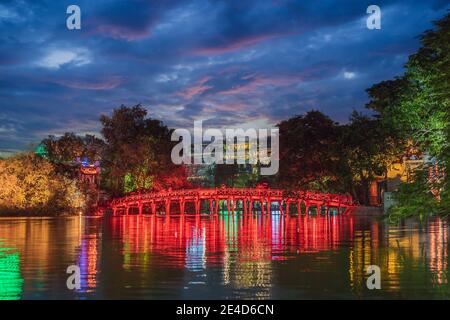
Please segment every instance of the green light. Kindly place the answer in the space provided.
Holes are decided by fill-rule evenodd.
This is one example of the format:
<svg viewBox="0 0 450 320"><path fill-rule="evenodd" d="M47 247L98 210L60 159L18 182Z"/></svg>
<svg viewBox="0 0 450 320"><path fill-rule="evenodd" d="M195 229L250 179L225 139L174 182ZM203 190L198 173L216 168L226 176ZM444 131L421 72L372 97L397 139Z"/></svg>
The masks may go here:
<svg viewBox="0 0 450 320"><path fill-rule="evenodd" d="M36 154L44 158L45 158L49 155L48 154L47 150L45 146L46 145L40 144L36 147L35 151L35 155Z"/></svg>
<svg viewBox="0 0 450 320"><path fill-rule="evenodd" d="M11 249L6 249L2 248L4 249L0 249L0 300L16 300L21 298L23 282L20 272L20 260L19 253L16 251L11 252Z"/></svg>
<svg viewBox="0 0 450 320"><path fill-rule="evenodd" d="M127 193L132 192L136 190L136 186L135 184L132 176L131 173L127 173L124 178L124 192Z"/></svg>

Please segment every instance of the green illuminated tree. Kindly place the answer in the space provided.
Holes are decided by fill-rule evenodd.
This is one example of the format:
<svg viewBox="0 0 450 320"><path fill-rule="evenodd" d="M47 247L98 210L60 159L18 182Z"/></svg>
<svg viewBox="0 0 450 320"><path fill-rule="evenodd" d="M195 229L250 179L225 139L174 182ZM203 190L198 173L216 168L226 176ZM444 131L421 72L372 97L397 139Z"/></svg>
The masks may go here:
<svg viewBox="0 0 450 320"><path fill-rule="evenodd" d="M384 124L394 130L405 139L412 141L417 148L433 157L440 167L445 168L446 178L442 186L434 186L442 189L441 195L440 206L429 212L448 212L448 208L443 205L449 202L449 190L450 148L449 144L450 136L450 14L447 15L434 23L434 28L423 33L420 38L422 45L415 54L411 55L406 65L406 71L403 76L391 81L384 81L368 89L371 100L366 107L378 111ZM402 188L402 192L410 193L423 198L423 194L418 191L420 187L411 186ZM415 183L425 186L418 178ZM408 198L402 193L399 197Z"/></svg>
<svg viewBox="0 0 450 320"><path fill-rule="evenodd" d="M384 122L404 136L413 140L417 146L431 155L441 160L445 160L448 156L450 122L449 116L450 102L449 98L450 92L450 13L442 19L435 22L435 29L426 31L421 37L422 46L415 54L411 55L406 65L406 71L403 76L391 81L384 81L368 89L371 100L366 106L379 112Z"/></svg>

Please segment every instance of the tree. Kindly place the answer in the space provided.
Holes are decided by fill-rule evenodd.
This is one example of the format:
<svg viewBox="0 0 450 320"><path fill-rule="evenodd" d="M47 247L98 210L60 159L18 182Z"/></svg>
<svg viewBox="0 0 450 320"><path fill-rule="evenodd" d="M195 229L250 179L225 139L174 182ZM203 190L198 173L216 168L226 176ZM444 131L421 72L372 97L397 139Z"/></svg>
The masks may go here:
<svg viewBox="0 0 450 320"><path fill-rule="evenodd" d="M76 211L85 209L84 198L75 181L64 176L58 173L54 164L41 157L31 153L23 153L4 160L0 160L0 181L2 181L2 186L0 189L0 213L52 214L71 213Z"/></svg>
<svg viewBox="0 0 450 320"><path fill-rule="evenodd" d="M336 186L336 170L338 163L338 156L336 148L340 129L336 123L332 121L329 117L318 111L310 111L304 115L300 115L284 121L278 124L280 135L280 166L278 178L278 183L282 186L308 189L329 190Z"/></svg>
<svg viewBox="0 0 450 320"><path fill-rule="evenodd" d="M78 173L78 164L74 163L77 159L88 159L88 161L92 163L101 160L104 147L104 141L92 135L79 136L73 133L66 133L60 137L50 136L42 141L36 149L35 153L42 157L47 159L55 165L59 173L63 174L70 178L75 179Z"/></svg>
<svg viewBox="0 0 450 320"><path fill-rule="evenodd" d="M422 46L415 54L411 55L406 66L406 77L417 93L412 97L406 97L402 104L405 107L412 107L415 114L423 119L422 123L418 123L413 128L413 137L425 147L429 153L449 165L448 156L450 137L450 14L447 14L444 18L434 23L435 29L424 32L421 37Z"/></svg>
<svg viewBox="0 0 450 320"><path fill-rule="evenodd" d="M444 160L448 152L450 123L449 112L450 106L449 102L450 88L449 82L450 74L450 52L449 48L450 38L450 13L435 23L436 28L425 32L421 37L422 47L414 54L410 56L406 66L406 73L401 77L391 81L384 81L371 87L368 91L371 100L366 106L379 112L383 121L398 132L413 140L418 147L439 159Z"/></svg>
<svg viewBox="0 0 450 320"><path fill-rule="evenodd" d="M294 117L280 123L280 171L278 177L279 184L284 187L297 188L327 192L349 192L363 204L369 204L369 190L370 184L376 177L383 176L391 162L397 160L402 149L402 144L394 131L383 123L379 118L366 116L356 112L351 115L349 124L343 125L333 122L329 117L317 111L311 111L303 115Z"/></svg>
<svg viewBox="0 0 450 320"><path fill-rule="evenodd" d="M154 119L146 118L147 112L140 104L132 107L123 106L114 110L111 117L102 114L100 120L103 126L102 131L106 144L102 162L103 166L104 186L114 195L120 195L124 192L128 192L171 187L179 187L187 183L186 171L174 165L171 160L170 154L175 142L171 141L171 131L161 122Z"/></svg>
<svg viewBox="0 0 450 320"><path fill-rule="evenodd" d="M400 190L396 194L396 200L397 204L389 209L389 217L390 221L395 223L407 217L414 216L419 216L421 219L426 217L431 213L440 213L445 214L446 212L441 210L442 207L439 205L431 191L433 187L428 179L427 170L419 170L415 172L414 183L407 183L400 185Z"/></svg>
<svg viewBox="0 0 450 320"><path fill-rule="evenodd" d="M72 162L77 158L87 158L92 162L101 159L102 148L104 147L104 142L100 139L92 135L85 135L84 138L73 133L65 133L64 135L58 138L54 136L50 136L42 141L41 144L45 149L45 156L51 161L55 163L68 163Z"/></svg>
<svg viewBox="0 0 450 320"><path fill-rule="evenodd" d="M403 144L396 134L379 119L363 115L354 111L350 118L350 123L344 126L340 137L339 148L341 150L340 157L341 163L338 175L345 185L345 189L350 190L354 197L359 198L361 203L365 204L369 204L369 189L370 183L374 181L376 177L385 176L388 166L393 162L398 161L403 149ZM356 190L358 187L361 191L358 197Z"/></svg>
<svg viewBox="0 0 450 320"><path fill-rule="evenodd" d="M433 157L438 164L447 174L443 185L440 199L441 207L438 211L443 212L442 206L450 201L447 197L449 193L450 144L450 57L450 14L447 15L434 23L434 28L423 33L420 38L422 45L415 54L410 56L405 66L407 70L403 76L391 81L385 81L375 85L368 90L371 100L367 106L379 112L381 118L384 124L392 128L400 135L413 142L416 147ZM416 192L425 185L418 180L413 183L420 185L406 187L400 192L415 193L417 197L423 197L423 193ZM398 195L404 199L409 198L403 195ZM405 212L398 209L396 212Z"/></svg>

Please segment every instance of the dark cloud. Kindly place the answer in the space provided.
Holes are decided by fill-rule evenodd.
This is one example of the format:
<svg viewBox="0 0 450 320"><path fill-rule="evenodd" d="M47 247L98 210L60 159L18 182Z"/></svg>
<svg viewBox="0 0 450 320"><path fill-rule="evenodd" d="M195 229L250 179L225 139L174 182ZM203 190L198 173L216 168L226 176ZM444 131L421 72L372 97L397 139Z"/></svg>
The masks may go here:
<svg viewBox="0 0 450 320"><path fill-rule="evenodd" d="M46 136L71 131L82 133L99 131L98 116L122 104L130 105L141 103L149 109L149 114L172 126L192 127L194 120L204 120L204 126L255 125L273 125L282 119L313 109L322 110L338 121L346 121L352 109L363 110L367 98L365 89L377 82L401 74L408 56L419 46L418 34L431 27L431 21L442 17L449 6L447 1L378 1L382 11L382 29L371 31L365 25L367 1L220 0L164 1L122 0L76 1L82 12L82 30L69 31L65 25L66 9L73 1L5 1L0 2L0 151L22 149Z"/></svg>
<svg viewBox="0 0 450 320"><path fill-rule="evenodd" d="M87 17L87 27L92 34L99 34L103 36L132 41L141 39L147 37L151 34L153 28L172 7L176 6L180 1L169 0L159 1L137 0L131 0L129 1L119 1L111 2L99 1L98 6L92 10L93 14Z"/></svg>

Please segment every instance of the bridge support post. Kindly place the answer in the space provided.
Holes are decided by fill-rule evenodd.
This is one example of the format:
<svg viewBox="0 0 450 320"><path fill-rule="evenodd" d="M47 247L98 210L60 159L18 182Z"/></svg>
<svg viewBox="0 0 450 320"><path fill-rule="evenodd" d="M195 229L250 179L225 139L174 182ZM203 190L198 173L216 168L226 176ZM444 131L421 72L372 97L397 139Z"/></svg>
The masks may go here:
<svg viewBox="0 0 450 320"><path fill-rule="evenodd" d="M148 194L128 196L121 198L114 199L110 204L108 210L112 210L112 215L129 215L135 213L135 209L140 216L149 212L156 214L160 213L170 215L172 201L179 201L180 211L181 215L185 214L185 207L186 201L194 202L196 214L201 214L202 206L201 200L209 201L209 210L210 214L219 214L219 212L227 210L227 214L231 214L240 213L241 209L244 215L248 213L253 214L253 209L255 205L258 212L259 210L257 203L259 203L262 216L266 214L266 209L270 215L272 201L277 202L279 206L280 214L285 214L288 218L291 214L291 203L297 203L297 211L299 215L303 214L302 206L305 205L307 215L311 214L311 207L317 207L318 214L323 215L329 215L334 211L336 206L338 214L347 214L353 206L352 196L346 195L332 194L312 192L302 192L298 191L288 195L281 190L276 189L263 191L258 188L254 189L249 189L237 190L233 188L217 188L212 190L203 189L184 191L183 190L170 193L164 192L152 192ZM243 201L242 207L238 206L240 201ZM287 208L282 208L284 204ZM161 208L165 205L165 209Z"/></svg>
<svg viewBox="0 0 450 320"><path fill-rule="evenodd" d="M180 207L180 215L184 215L185 211L185 200L183 199L181 199L179 203Z"/></svg>
<svg viewBox="0 0 450 320"><path fill-rule="evenodd" d="M194 205L195 203L195 207L196 215L199 215L200 213L200 200L198 199L196 199Z"/></svg>
<svg viewBox="0 0 450 320"><path fill-rule="evenodd" d="M172 200L168 199L165 202L165 212L166 216L170 215L170 209L171 201Z"/></svg>

